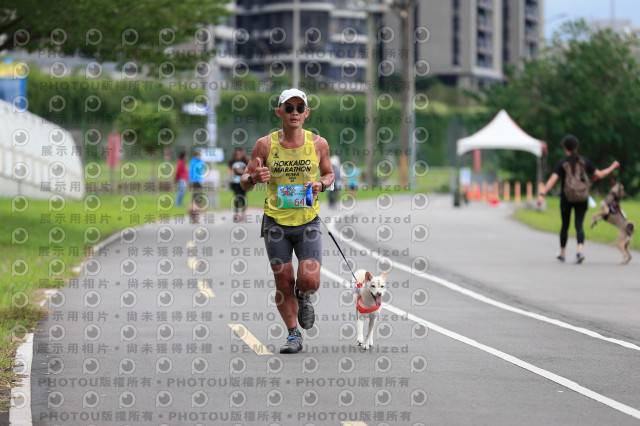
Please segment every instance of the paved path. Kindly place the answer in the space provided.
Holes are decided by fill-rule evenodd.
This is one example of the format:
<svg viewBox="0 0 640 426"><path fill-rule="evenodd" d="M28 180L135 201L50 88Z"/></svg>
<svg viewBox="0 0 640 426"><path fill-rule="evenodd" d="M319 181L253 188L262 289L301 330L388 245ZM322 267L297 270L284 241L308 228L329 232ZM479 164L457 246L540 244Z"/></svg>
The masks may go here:
<svg viewBox="0 0 640 426"><path fill-rule="evenodd" d="M534 231L510 219L510 209L477 204L453 210L450 197L381 196L378 200L342 204L340 209L321 211L354 267L380 272L390 267L388 296L373 350L365 353L355 346L354 303L342 283L349 275L339 254L325 231L322 288L315 300L318 325L305 333L305 351L294 356L278 354L285 332L273 303L274 284L258 234L260 213L253 211L245 224L232 224L228 214L214 214L212 224L159 224L124 233L99 256L85 264L84 276L50 297L51 315L41 323L33 345L32 405L34 424L96 425L109 424L187 425L206 424L356 425L401 424L640 424L640 360L639 255L626 267L617 266L617 248L588 243L584 265L555 264L557 236Z"/></svg>

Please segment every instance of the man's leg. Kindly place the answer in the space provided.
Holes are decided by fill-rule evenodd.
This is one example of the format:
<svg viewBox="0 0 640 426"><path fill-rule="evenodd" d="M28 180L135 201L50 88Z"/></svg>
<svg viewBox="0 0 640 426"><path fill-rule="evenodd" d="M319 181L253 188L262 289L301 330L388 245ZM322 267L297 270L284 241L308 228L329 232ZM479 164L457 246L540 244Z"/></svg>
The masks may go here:
<svg viewBox="0 0 640 426"><path fill-rule="evenodd" d="M289 332L286 343L280 349L280 353L291 354L298 353L303 347L302 343L303 339L301 334L297 327L298 302L294 294L294 289L295 283L293 267L291 263L284 263L286 264L272 265L276 283L276 303L280 314Z"/></svg>
<svg viewBox="0 0 640 426"><path fill-rule="evenodd" d="M297 273L296 286L303 295L308 296L314 293L319 289L321 264L314 260L307 259L299 261L298 269Z"/></svg>
<svg viewBox="0 0 640 426"><path fill-rule="evenodd" d="M297 300L298 308L297 318L300 325L303 329L308 329L312 328L315 322L315 312L309 296L319 289L320 271L321 264L314 260L299 260L295 294Z"/></svg>
<svg viewBox="0 0 640 426"><path fill-rule="evenodd" d="M274 274L276 286L276 292L275 301L280 314L287 328L290 329L297 325L297 320L298 304L294 292L295 280L293 267L291 263L272 265L272 270Z"/></svg>
<svg viewBox="0 0 640 426"><path fill-rule="evenodd" d="M296 295L298 303L298 322L302 328L309 329L313 327L315 320L315 313L309 296L318 290L320 281L320 271L322 259L322 245L319 218L316 218L304 226L300 228L293 246L295 254L299 261L296 282Z"/></svg>
<svg viewBox="0 0 640 426"><path fill-rule="evenodd" d="M276 292L275 299L278 310L289 332L286 343L280 348L280 353L294 354L302 350L302 337L300 332L297 327L297 323L296 319L298 310L298 303L294 294L295 280L294 270L291 262L292 258L292 246L290 241L285 237L283 228L268 222L272 220L265 216L264 233L265 244L274 276L276 285Z"/></svg>

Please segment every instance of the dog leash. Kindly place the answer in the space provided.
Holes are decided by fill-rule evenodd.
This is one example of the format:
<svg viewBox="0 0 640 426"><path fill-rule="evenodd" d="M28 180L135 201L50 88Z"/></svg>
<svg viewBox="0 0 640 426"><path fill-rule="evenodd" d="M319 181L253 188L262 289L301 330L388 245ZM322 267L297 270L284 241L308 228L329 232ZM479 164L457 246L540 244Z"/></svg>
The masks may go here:
<svg viewBox="0 0 640 426"><path fill-rule="evenodd" d="M614 186L615 182L613 176L613 171L609 174L610 182L611 186ZM593 183L599 180L599 178L594 176L591 180L590 178L590 183ZM618 170L622 167L619 165L617 165L619 166L615 169ZM619 175L619 172L618 173Z"/></svg>
<svg viewBox="0 0 640 426"><path fill-rule="evenodd" d="M351 268L350 265L337 241L331 232L322 219L318 213L317 217L323 225L327 231L329 235L338 249L350 271L355 281L356 285L350 288L351 291L357 294L359 289L362 285L355 276L355 274ZM312 207L312 199L310 199L309 193L311 188L310 184L307 189L306 204L308 207Z"/></svg>
<svg viewBox="0 0 640 426"><path fill-rule="evenodd" d="M317 216L327 231L329 235L338 249L350 271L355 281L356 285L351 287L350 290L357 294L359 289L362 285L362 283L359 283L357 278L356 278L354 273L350 266L349 262L347 261L346 257L343 252L332 233L326 225L320 216L321 215L317 215Z"/></svg>

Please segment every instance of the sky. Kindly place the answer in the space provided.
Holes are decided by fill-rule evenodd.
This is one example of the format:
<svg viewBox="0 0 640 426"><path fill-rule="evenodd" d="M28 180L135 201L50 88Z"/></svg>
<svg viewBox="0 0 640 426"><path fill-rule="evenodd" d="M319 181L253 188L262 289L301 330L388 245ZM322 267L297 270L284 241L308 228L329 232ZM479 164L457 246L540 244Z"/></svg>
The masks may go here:
<svg viewBox="0 0 640 426"><path fill-rule="evenodd" d="M592 20L596 20L611 19L612 5L613 2L614 15L616 19L629 19L635 25L640 25L640 0L544 0L544 13L545 25L544 32L546 38L550 38L554 31L558 29L564 21L583 18L588 22Z"/></svg>

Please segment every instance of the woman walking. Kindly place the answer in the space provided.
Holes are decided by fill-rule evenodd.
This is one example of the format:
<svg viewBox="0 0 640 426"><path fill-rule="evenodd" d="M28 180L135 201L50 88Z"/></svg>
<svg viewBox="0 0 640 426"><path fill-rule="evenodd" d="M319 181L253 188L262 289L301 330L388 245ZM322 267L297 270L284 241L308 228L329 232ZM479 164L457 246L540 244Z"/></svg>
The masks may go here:
<svg viewBox="0 0 640 426"><path fill-rule="evenodd" d="M577 244L576 263L581 264L585 258L583 251L585 238L583 223L588 206L590 180L587 175L593 175L599 179L607 176L614 170L619 167L619 162L615 161L607 168L603 170L596 169L588 158L579 155L578 151L579 141L574 135L566 135L562 142L566 156L555 165L553 172L538 194L538 204L541 204L544 197L559 179L561 181L560 208L562 224L560 232L560 252L556 257L560 262L564 262L566 258L566 247L571 215L571 211L575 210L575 217L574 221L577 238Z"/></svg>

